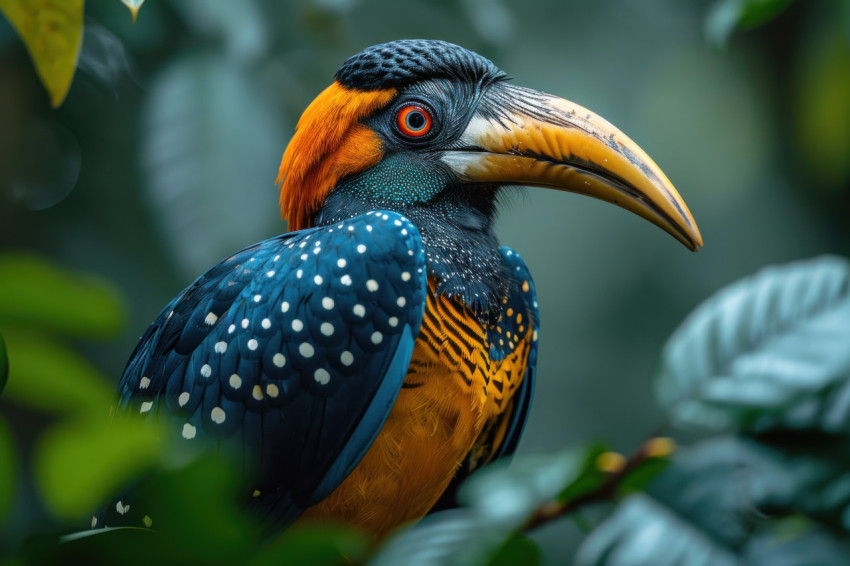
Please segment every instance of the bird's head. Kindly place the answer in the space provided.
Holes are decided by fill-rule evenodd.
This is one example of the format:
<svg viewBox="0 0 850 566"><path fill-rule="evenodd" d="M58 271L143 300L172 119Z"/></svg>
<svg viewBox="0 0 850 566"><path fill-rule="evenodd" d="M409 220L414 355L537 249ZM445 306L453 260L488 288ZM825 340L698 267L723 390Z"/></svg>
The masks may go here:
<svg viewBox="0 0 850 566"><path fill-rule="evenodd" d="M459 296L477 312L485 312L508 284L501 267L499 244L491 228L501 188L515 184L545 187L583 194L611 202L652 221L693 251L703 245L701 235L685 203L655 163L622 132L585 108L557 97L510 84L505 74L486 58L449 42L428 40L403 40L370 47L348 59L336 73L336 80L308 106L283 157L279 174L281 211L291 230L332 223L372 210L393 210L408 216L419 227L430 275L434 276L438 292Z"/></svg>
<svg viewBox="0 0 850 566"><path fill-rule="evenodd" d="M371 47L348 59L336 73L335 81L308 106L284 155L279 173L281 211L292 231L377 208L389 208L409 215L416 222L416 210L430 210L426 224L444 224L456 211L473 226L488 228L500 187L511 185L540 186L578 193L608 201L648 219L694 251L703 244L700 233L684 201L656 164L629 138L605 120L586 109L564 99L511 84L504 73L485 57L447 42L431 40L401 40Z"/></svg>

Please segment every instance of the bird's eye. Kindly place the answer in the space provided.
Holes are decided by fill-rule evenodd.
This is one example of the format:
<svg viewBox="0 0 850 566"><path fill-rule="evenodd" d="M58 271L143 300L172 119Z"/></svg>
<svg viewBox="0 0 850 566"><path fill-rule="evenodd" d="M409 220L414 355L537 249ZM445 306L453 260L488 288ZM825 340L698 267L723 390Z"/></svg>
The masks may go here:
<svg viewBox="0 0 850 566"><path fill-rule="evenodd" d="M413 138L418 138L424 136L431 130L433 123L431 115L429 111L421 106L417 105L406 105L400 109L397 115L396 122L399 131L405 136Z"/></svg>

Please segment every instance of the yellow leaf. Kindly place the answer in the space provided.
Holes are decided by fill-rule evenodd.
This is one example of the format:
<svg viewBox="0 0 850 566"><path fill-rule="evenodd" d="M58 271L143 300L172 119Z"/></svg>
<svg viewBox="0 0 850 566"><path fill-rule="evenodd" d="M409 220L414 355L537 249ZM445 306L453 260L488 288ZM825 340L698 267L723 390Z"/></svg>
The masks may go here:
<svg viewBox="0 0 850 566"><path fill-rule="evenodd" d="M135 23L139 10L141 6L145 0L120 0L131 11L133 23Z"/></svg>
<svg viewBox="0 0 850 566"><path fill-rule="evenodd" d="M51 98L52 107L56 108L64 101L73 79L82 42L84 0L0 0L0 9L18 32L33 60L37 71Z"/></svg>

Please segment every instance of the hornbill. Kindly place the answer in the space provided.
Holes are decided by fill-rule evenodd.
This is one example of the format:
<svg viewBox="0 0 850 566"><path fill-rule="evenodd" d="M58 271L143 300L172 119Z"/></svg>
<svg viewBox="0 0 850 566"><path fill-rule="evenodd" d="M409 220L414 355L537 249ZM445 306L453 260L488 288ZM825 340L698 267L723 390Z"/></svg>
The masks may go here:
<svg viewBox="0 0 850 566"><path fill-rule="evenodd" d="M703 244L700 233L683 200L656 164L628 137L589 110L557 97L515 85L490 60L454 44L433 40L401 40L370 47L344 61L333 81L306 109L284 154L278 176L281 212L291 231L238 251L203 274L169 303L146 332L129 360L119 386L119 408L162 420L182 444L212 440L251 479L244 497L275 529L304 520L342 521L379 535L446 504L458 482L473 471L515 451L528 414L534 386L538 335L538 309L532 278L518 253L498 243L493 227L499 197L507 186L526 185L559 189L603 199L648 219L694 251ZM124 498L93 519L94 526L147 521L143 503Z"/></svg>

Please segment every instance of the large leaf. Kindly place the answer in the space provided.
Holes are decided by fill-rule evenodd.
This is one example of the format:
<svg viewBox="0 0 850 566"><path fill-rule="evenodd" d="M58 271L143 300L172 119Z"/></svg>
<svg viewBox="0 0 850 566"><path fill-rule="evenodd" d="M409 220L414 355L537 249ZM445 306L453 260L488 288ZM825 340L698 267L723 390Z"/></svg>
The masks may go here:
<svg viewBox="0 0 850 566"><path fill-rule="evenodd" d="M15 28L22 39L35 65L37 72L50 96L53 107L58 107L65 99L73 78L82 41L84 4L83 0L0 0L0 9Z"/></svg>
<svg viewBox="0 0 850 566"><path fill-rule="evenodd" d="M801 520L802 529L798 532L790 532L782 528L783 521L777 521L755 536L742 549L733 549L712 538L695 524L685 520L670 509L644 495L633 495L623 502L613 515L587 537L577 553L575 563L579 566L643 566L649 564L656 566L732 566L745 564L779 566L845 566L850 560L850 550L846 542L825 529Z"/></svg>
<svg viewBox="0 0 850 566"><path fill-rule="evenodd" d="M771 422L789 420L789 414L800 409L801 404L809 404L809 421L812 425L827 413L831 423L846 423L850 410L846 397L835 400L834 392L850 379L850 267L845 259L825 256L811 260L767 268L722 290L698 307L675 332L664 348L661 372L656 383L657 397L676 423L682 425L697 425L718 429L734 426L758 426L763 429Z"/></svg>
<svg viewBox="0 0 850 566"><path fill-rule="evenodd" d="M614 566L632 564L676 565L735 564L841 564L850 558L850 549L838 543L837 537L810 517L827 520L839 531L850 497L845 476L846 465L796 450L765 445L751 439L724 437L703 442L680 453L675 464L657 478L647 495L635 495L624 500L614 513L585 540L576 558L579 564L603 564Z"/></svg>
<svg viewBox="0 0 850 566"><path fill-rule="evenodd" d="M87 361L73 350L50 338L34 333L7 330L3 333L7 343L10 361L9 381L4 392L5 397L48 413L73 415L79 418L99 419L107 414L114 398L114 386Z"/></svg>
<svg viewBox="0 0 850 566"><path fill-rule="evenodd" d="M240 67L217 56L188 56L176 60L154 79L144 115L143 162L147 175L146 188L160 227L166 236L180 268L186 276L195 276L229 253L281 230L274 182L283 148L281 120L255 83L255 78Z"/></svg>
<svg viewBox="0 0 850 566"><path fill-rule="evenodd" d="M735 553L723 545L718 543L704 532L665 507L648 497L638 494L627 498L618 508L614 514L588 536L578 551L575 562L580 565L637 566L651 564L655 566L735 566L738 562Z"/></svg>
<svg viewBox="0 0 850 566"><path fill-rule="evenodd" d="M21 253L0 254L0 321L13 323L57 332L76 337L102 337L114 335L120 328L123 322L123 308L117 293L102 280L62 269L37 256Z"/></svg>
<svg viewBox="0 0 850 566"><path fill-rule="evenodd" d="M47 432L38 445L35 456L35 473L45 502L58 517L66 519L78 519L91 512L109 496L127 482L154 465L162 452L157 428L140 419L126 416L118 416L110 420L70 421Z"/></svg>

